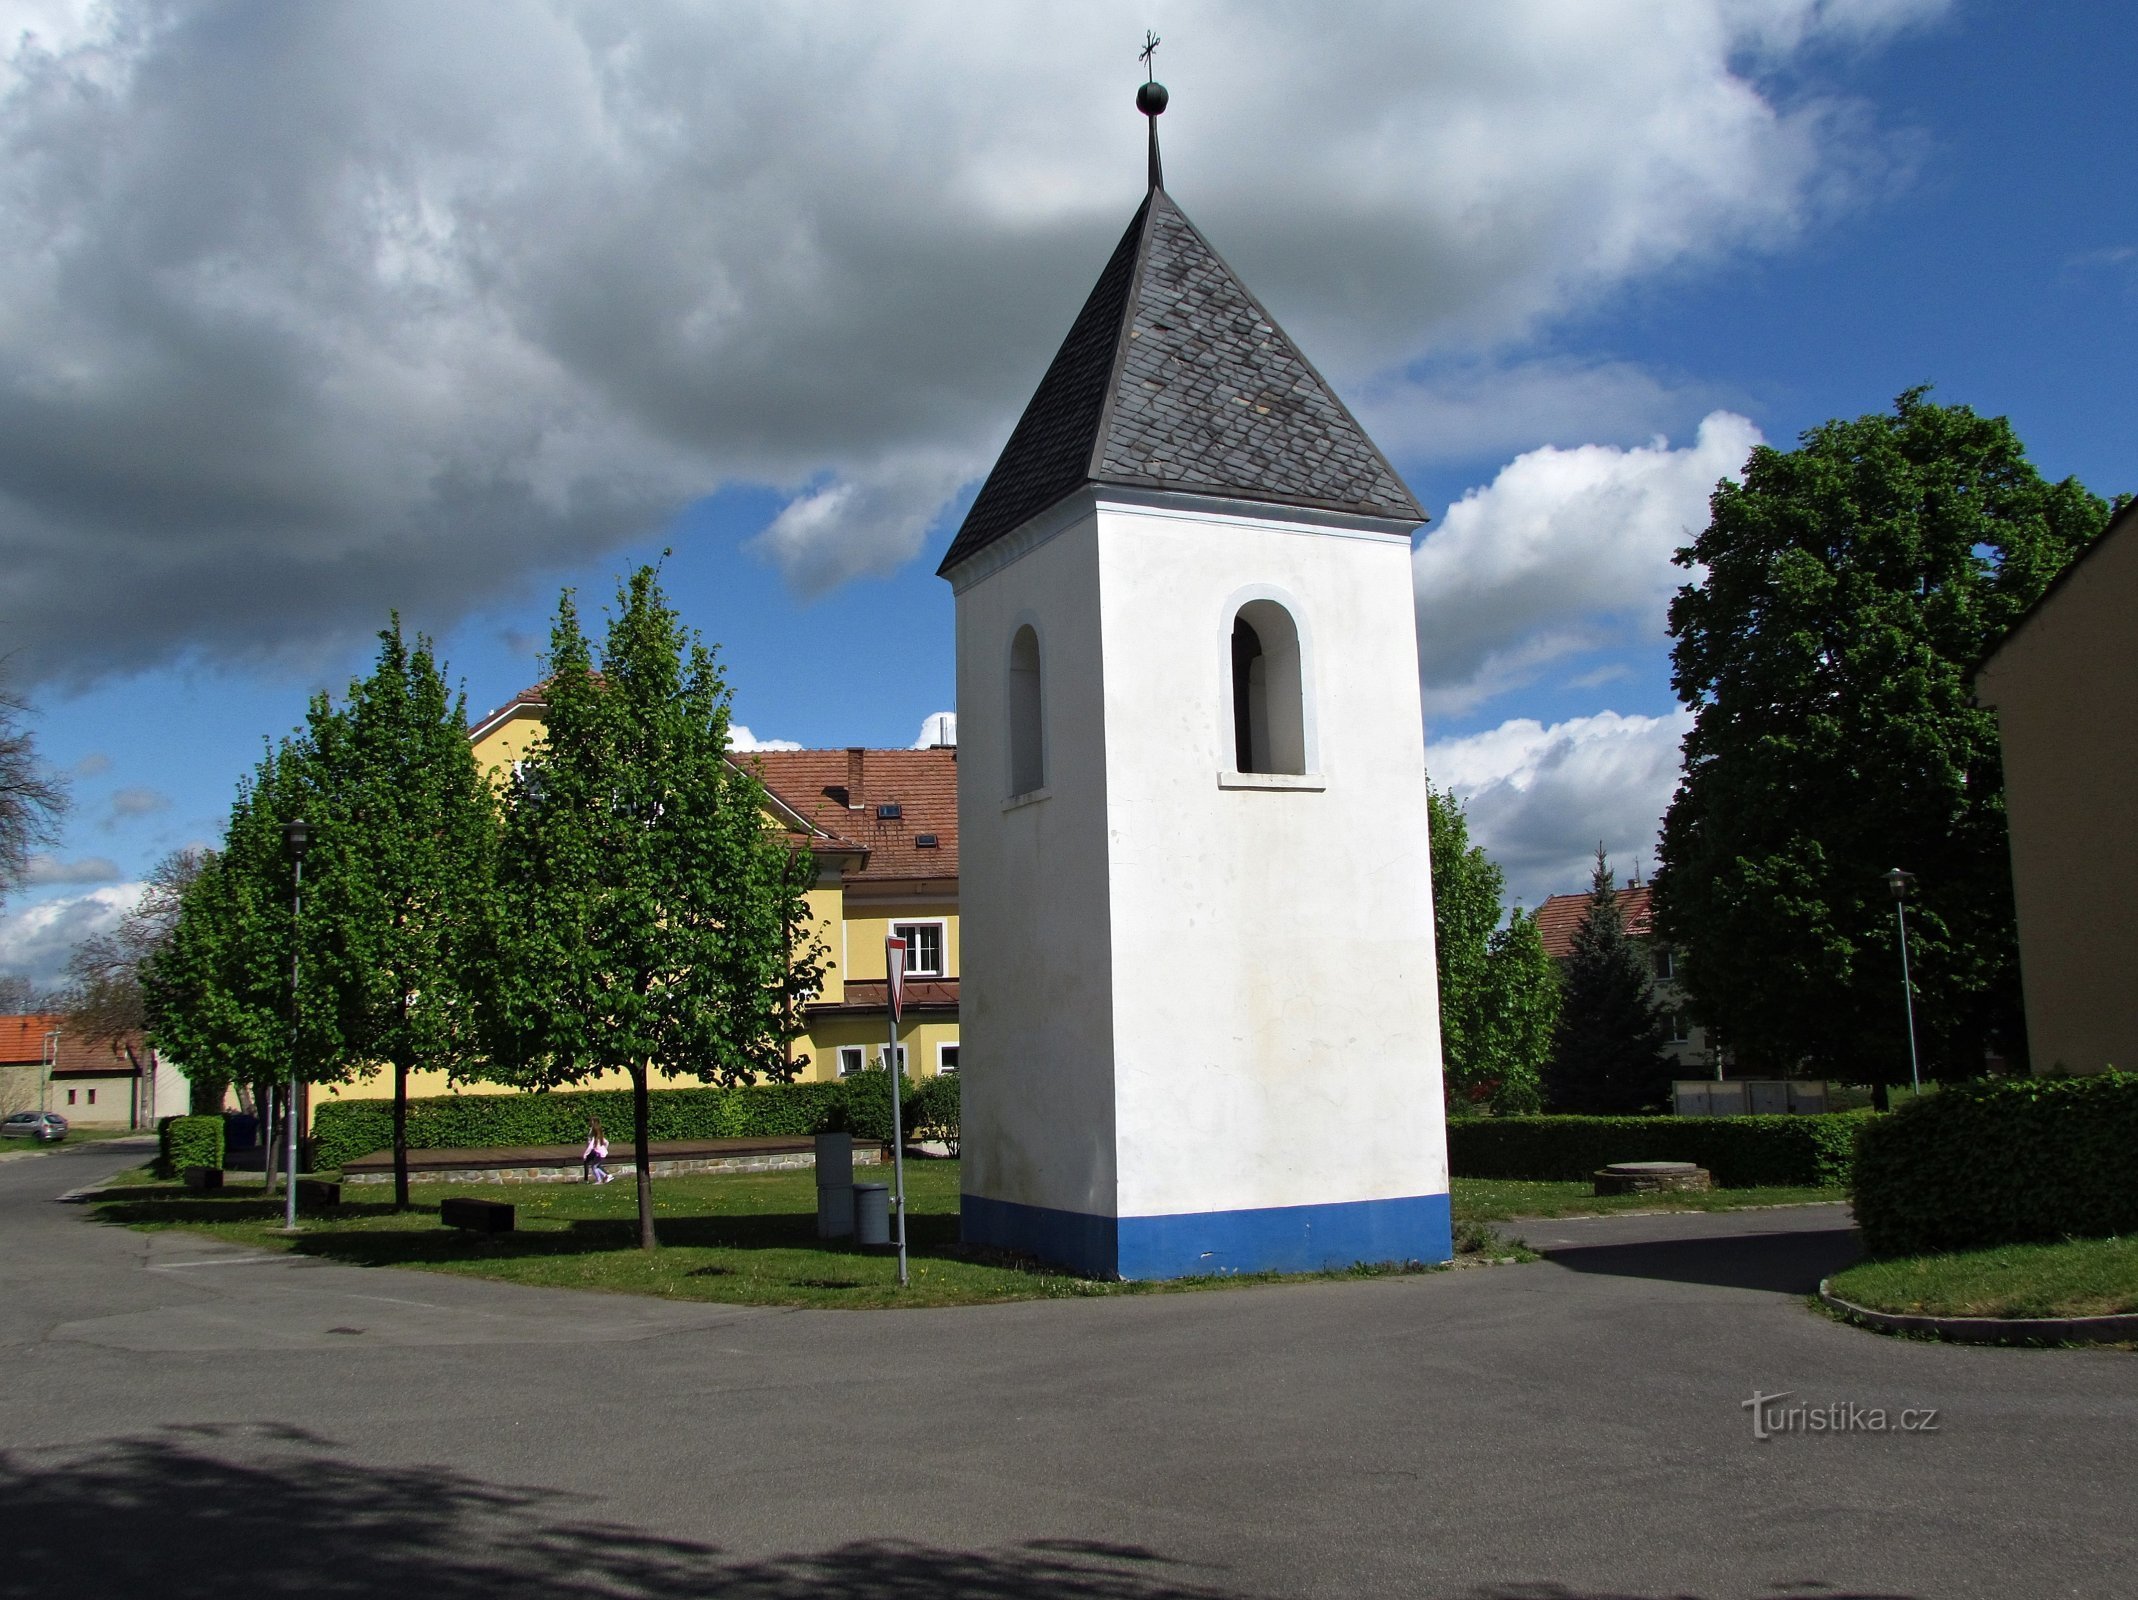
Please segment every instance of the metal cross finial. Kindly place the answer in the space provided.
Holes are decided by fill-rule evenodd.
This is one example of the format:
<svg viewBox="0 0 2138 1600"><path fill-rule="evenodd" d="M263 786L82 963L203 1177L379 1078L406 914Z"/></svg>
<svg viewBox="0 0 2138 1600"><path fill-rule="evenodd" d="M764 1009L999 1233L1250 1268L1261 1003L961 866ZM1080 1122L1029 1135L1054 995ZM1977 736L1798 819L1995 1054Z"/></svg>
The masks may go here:
<svg viewBox="0 0 2138 1600"><path fill-rule="evenodd" d="M1137 105L1149 121L1149 183L1153 191L1163 187L1156 129L1156 119L1166 108L1168 97L1165 87L1157 83L1152 75L1154 68L1154 54L1160 43L1159 36L1147 30L1145 43L1140 55L1147 68L1147 81L1137 92Z"/></svg>

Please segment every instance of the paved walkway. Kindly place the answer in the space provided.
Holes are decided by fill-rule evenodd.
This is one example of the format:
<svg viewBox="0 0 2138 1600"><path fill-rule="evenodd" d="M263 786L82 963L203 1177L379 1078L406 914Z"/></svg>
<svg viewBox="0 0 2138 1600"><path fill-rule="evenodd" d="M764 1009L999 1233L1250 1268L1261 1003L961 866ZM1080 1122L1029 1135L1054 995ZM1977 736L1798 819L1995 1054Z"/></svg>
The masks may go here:
<svg viewBox="0 0 2138 1600"><path fill-rule="evenodd" d="M559 1600L566 1596L1101 1597L1320 1595L1435 1597L2127 1596L2134 1592L2130 1445L2138 1419L2138 1363L2126 1354L1963 1349L1879 1339L1806 1312L1801 1294L1854 1250L1839 1209L1530 1223L1520 1230L1552 1254L1542 1265L1270 1289L885 1314L743 1310L533 1290L450 1277L253 1256L191 1238L104 1228L48 1198L130 1158L83 1149L0 1168L0 1356L10 1377L0 1415L0 1496L9 1529L0 1600L36 1594ZM1754 1436L1743 1403L1756 1390L1863 1407L1937 1407L1937 1433Z"/></svg>

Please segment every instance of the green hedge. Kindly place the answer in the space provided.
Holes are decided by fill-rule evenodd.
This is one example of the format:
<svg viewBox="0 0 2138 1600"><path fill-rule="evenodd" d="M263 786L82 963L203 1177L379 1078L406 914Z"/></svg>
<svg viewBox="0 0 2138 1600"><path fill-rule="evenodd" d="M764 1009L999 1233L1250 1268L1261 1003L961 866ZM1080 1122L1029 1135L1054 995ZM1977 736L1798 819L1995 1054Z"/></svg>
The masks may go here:
<svg viewBox="0 0 2138 1600"><path fill-rule="evenodd" d="M883 1072L873 1070L845 1080L740 1087L654 1090L649 1095L649 1134L654 1140L803 1135L845 1128L861 1139L890 1139L889 1101ZM471 1094L412 1099L408 1107L408 1144L415 1149L506 1147L570 1144L584 1140L590 1118L599 1115L614 1144L628 1143L633 1125L632 1092L620 1089L509 1094ZM317 1106L313 1116L314 1166L321 1170L336 1168L361 1155L392 1147L391 1100L330 1101ZM904 1113L914 1127L920 1096L909 1082Z"/></svg>
<svg viewBox="0 0 2138 1600"><path fill-rule="evenodd" d="M1854 1210L1869 1254L1881 1257L2138 1232L2138 1074L2107 1073L2088 1077L2019 1079L1948 1086L1865 1129L1859 1144L1853 1187Z"/></svg>
<svg viewBox="0 0 2138 1600"><path fill-rule="evenodd" d="M1450 1120L1448 1127L1450 1170L1455 1177L1571 1181L1588 1180L1598 1168L1618 1161L1685 1160L1706 1168L1721 1187L1836 1186L1848 1182L1854 1140L1870 1114L1849 1114L1710 1117L1638 1116L1604 1117L1549 1115Z"/></svg>
<svg viewBox="0 0 2138 1600"><path fill-rule="evenodd" d="M192 1167L222 1168L225 1156L225 1124L221 1115L188 1115L161 1118L158 1123L159 1143L157 1170L164 1177L179 1176Z"/></svg>

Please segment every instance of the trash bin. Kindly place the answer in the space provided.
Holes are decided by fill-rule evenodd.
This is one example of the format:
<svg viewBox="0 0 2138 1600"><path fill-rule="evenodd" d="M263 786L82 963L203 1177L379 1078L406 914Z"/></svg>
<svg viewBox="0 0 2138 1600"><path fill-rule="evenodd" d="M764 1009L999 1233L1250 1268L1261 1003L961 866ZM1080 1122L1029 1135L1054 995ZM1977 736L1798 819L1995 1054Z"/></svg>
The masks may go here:
<svg viewBox="0 0 2138 1600"><path fill-rule="evenodd" d="M853 1237L855 1229L855 1204L852 1179L852 1139L849 1132L818 1133L814 1139L814 1161L818 1208L817 1237L827 1240Z"/></svg>
<svg viewBox="0 0 2138 1600"><path fill-rule="evenodd" d="M856 1205L853 1185L819 1185L817 1192L817 1236L824 1240L848 1238L854 1236L856 1220Z"/></svg>
<svg viewBox="0 0 2138 1600"><path fill-rule="evenodd" d="M881 1183L853 1184L854 1222L857 1242L862 1245L887 1246L890 1241L889 1218L889 1185Z"/></svg>

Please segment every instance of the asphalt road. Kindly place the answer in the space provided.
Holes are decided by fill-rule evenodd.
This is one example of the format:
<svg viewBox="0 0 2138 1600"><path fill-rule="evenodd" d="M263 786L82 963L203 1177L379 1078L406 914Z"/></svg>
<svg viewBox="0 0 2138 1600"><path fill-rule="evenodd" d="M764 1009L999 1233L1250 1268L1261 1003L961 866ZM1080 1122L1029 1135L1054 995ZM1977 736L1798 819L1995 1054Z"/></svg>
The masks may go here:
<svg viewBox="0 0 2138 1600"><path fill-rule="evenodd" d="M88 1146L0 1164L0 1596L351 1600L562 1600L565 1596L1145 1600L1160 1596L1701 1597L2138 1595L2132 1448L2138 1417L2138 1361L2126 1353L1986 1350L1892 1341L1806 1311L1802 1294L1854 1252L1839 1208L1529 1224L1545 1264L1248 1291L882 1314L691 1307L252 1255L184 1236L105 1228L51 1197L141 1157ZM1743 1403L1757 1390L1819 1405L1937 1409L1936 1432L1787 1434L1760 1442Z"/></svg>

